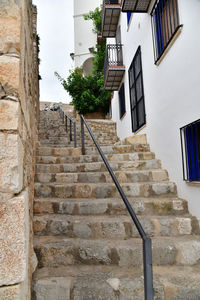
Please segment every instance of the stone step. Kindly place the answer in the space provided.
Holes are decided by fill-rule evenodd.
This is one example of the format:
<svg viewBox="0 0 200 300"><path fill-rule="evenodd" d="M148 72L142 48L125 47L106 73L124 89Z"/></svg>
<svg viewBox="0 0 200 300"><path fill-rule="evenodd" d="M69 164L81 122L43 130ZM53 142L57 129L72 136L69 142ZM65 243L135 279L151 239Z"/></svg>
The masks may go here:
<svg viewBox="0 0 200 300"><path fill-rule="evenodd" d="M37 156L36 159L36 163L41 164L57 164L76 163L81 163L98 162L102 162L102 158L98 155L78 155L80 156L74 155L76 156ZM139 152L137 153L117 154L110 154L106 155L106 157L110 163L110 161L116 162L125 161L150 160L155 159L155 154L151 152Z"/></svg>
<svg viewBox="0 0 200 300"><path fill-rule="evenodd" d="M59 174L52 173L37 173L35 176L35 182L46 183L54 182L59 184L70 183L113 183L112 179L108 172L89 172L85 173L82 172L78 173L57 173ZM115 171L115 175L119 182L120 183L143 182L147 182L166 181L168 180L168 175L167 171L161 169L152 170L122 171Z"/></svg>
<svg viewBox="0 0 200 300"><path fill-rule="evenodd" d="M76 184L60 184L48 183L50 184L35 183L35 197L47 197L70 198L101 198L118 197L119 194L114 184L110 184L104 183L98 184L90 183L86 184L80 183ZM176 185L171 182L151 182L147 183L124 183L121 185L123 190L127 197L140 197L159 196L163 196L174 197L176 194Z"/></svg>
<svg viewBox="0 0 200 300"><path fill-rule="evenodd" d="M90 199L86 198L80 199L75 198L70 199L54 198L36 198L34 201L34 214L61 214L89 216L92 215L129 215L126 207L121 198L108 198ZM134 210L137 215L173 215L180 216L188 213L187 201L177 198L137 198L128 198L129 201Z"/></svg>
<svg viewBox="0 0 200 300"><path fill-rule="evenodd" d="M134 145L123 145L103 146L101 147L104 154L120 154L124 153L143 152L150 152L149 145L144 144L136 144ZM77 155L81 155L81 148L71 148L73 149L66 148L58 149L50 147L39 147L37 151L37 155L40 156L60 156ZM98 154L96 147L86 147L86 153L84 154L89 155Z"/></svg>
<svg viewBox="0 0 200 300"><path fill-rule="evenodd" d="M114 239L127 239L133 237L139 237L139 234L130 216L89 216L71 216L55 214L47 215L34 216L33 226L35 235L54 236L61 236L85 239L99 239L103 238ZM152 237L165 236L175 236L188 235L198 233L200 233L199 227L195 226L196 225L191 217L188 215L179 217L171 216L139 216L138 218L141 223L144 230L147 235Z"/></svg>
<svg viewBox="0 0 200 300"><path fill-rule="evenodd" d="M82 264L91 265L89 264L98 265L112 265L132 267L137 267L142 265L142 240L139 238L131 238L126 240L120 239L111 240L109 239L97 239L93 240L74 238L67 238L59 236L35 236L34 241L34 248L39 261L39 268L44 267L55 267ZM198 263L200 259L200 236L184 236L182 237L160 237L152 239L153 259L153 265L194 265Z"/></svg>
<svg viewBox="0 0 200 300"><path fill-rule="evenodd" d="M79 265L77 266L72 266L53 268L42 268L36 271L33 278L33 295L35 296L34 300L57 300L59 295L59 299L70 300L76 300L91 299L100 300L104 299L115 300L144 300L144 282L142 268L128 268L113 266L92 266ZM199 265L195 266L166 266L168 267L160 266L154 267L154 274L153 278L154 282L154 300L198 300L200 293L200 280Z"/></svg>
<svg viewBox="0 0 200 300"><path fill-rule="evenodd" d="M58 164L37 164L36 167L36 173L55 173L53 174L60 173L91 172L103 172L107 170L105 165L104 162L97 162L93 163L80 163ZM115 171L119 170L124 171L149 170L154 169L160 169L161 165L159 160L153 159L155 160L145 160L114 162L110 162L110 165L114 172Z"/></svg>

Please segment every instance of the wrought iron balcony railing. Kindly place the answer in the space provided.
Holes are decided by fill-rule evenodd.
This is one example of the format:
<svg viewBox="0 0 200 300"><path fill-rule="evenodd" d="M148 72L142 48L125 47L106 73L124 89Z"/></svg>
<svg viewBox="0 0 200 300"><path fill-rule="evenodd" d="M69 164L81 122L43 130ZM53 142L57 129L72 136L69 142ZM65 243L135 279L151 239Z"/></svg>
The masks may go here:
<svg viewBox="0 0 200 300"><path fill-rule="evenodd" d="M107 45L105 61L104 65L104 69L105 89L108 90L118 90L122 80L125 71L125 67L123 64L122 44L110 44L108 45Z"/></svg>
<svg viewBox="0 0 200 300"><path fill-rule="evenodd" d="M102 36L105 37L115 37L116 35L117 28L120 14L121 10L121 0L103 0L102 15Z"/></svg>
<svg viewBox="0 0 200 300"><path fill-rule="evenodd" d="M122 0L122 12L131 12L142 13L146 13L148 10L151 0Z"/></svg>

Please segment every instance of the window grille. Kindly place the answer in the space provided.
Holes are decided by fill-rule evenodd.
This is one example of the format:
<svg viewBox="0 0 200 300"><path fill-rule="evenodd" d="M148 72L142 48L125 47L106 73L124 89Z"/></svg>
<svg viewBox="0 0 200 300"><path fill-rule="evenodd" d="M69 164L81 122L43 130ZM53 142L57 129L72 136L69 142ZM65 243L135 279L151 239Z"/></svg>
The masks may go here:
<svg viewBox="0 0 200 300"><path fill-rule="evenodd" d="M120 119L122 118L126 111L125 100L125 96L124 83L123 83L119 91L119 107Z"/></svg>
<svg viewBox="0 0 200 300"><path fill-rule="evenodd" d="M129 69L129 77L130 99L131 110L132 126L132 131L134 132L136 131L146 123L145 107L144 98L143 81L142 70L141 51L141 47L139 46L134 57Z"/></svg>
<svg viewBox="0 0 200 300"><path fill-rule="evenodd" d="M200 120L198 120L194 122L185 126L180 129L181 139L182 158L183 164L183 179L187 181L200 181Z"/></svg>
<svg viewBox="0 0 200 300"><path fill-rule="evenodd" d="M152 27L154 46L154 50L155 62L157 62L162 55L172 39L178 30L181 26L179 23L178 2L177 0L158 0L155 4L151 14L152 20Z"/></svg>

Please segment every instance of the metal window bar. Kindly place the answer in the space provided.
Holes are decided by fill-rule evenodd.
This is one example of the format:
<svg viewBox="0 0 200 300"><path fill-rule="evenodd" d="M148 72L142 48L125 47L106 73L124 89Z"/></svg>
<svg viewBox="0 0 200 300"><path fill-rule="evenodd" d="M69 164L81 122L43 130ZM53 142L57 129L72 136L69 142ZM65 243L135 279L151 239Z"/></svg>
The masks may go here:
<svg viewBox="0 0 200 300"><path fill-rule="evenodd" d="M104 75L106 79L106 74L108 69L111 65L111 67L123 66L123 61L122 46L124 45L120 44L108 44L106 48L106 53L104 65Z"/></svg>
<svg viewBox="0 0 200 300"><path fill-rule="evenodd" d="M180 129L181 149L182 157L183 179L185 181L200 181L200 119L199 119L181 128ZM188 131L190 131L190 137L188 137Z"/></svg>
<svg viewBox="0 0 200 300"><path fill-rule="evenodd" d="M157 63L157 62L163 54L180 27L182 27L183 26L179 24L179 20L178 5L177 0L156 0L155 4L151 13L152 23L152 28L153 44L155 63Z"/></svg>
<svg viewBox="0 0 200 300"><path fill-rule="evenodd" d="M122 188L117 179L104 154L96 140L91 130L83 116L83 115L80 116L81 120L81 126L82 148L82 152L83 156L85 154L84 135L84 125L85 125L89 133L89 134L93 141L104 163L113 180L118 191L136 227L143 241L143 256L144 276L144 288L145 300L153 300L154 298L153 287L153 283L152 260L152 246L151 239L145 234L144 230L128 200L122 189Z"/></svg>

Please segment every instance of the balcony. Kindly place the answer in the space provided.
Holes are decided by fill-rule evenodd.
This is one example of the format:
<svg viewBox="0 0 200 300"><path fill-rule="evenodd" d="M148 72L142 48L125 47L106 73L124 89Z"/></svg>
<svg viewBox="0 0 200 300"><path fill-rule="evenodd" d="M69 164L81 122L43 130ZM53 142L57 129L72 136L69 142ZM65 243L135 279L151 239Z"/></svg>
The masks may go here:
<svg viewBox="0 0 200 300"><path fill-rule="evenodd" d="M151 0L122 0L122 12L128 12L143 13L147 13Z"/></svg>
<svg viewBox="0 0 200 300"><path fill-rule="evenodd" d="M123 64L122 45L120 44L112 44L107 45L105 61L104 66L104 86L105 90L116 91L118 90L121 84L125 71L125 67Z"/></svg>
<svg viewBox="0 0 200 300"><path fill-rule="evenodd" d="M102 37L115 37L116 35L116 34L118 23L119 18L121 10L121 0L105 0L103 1L102 16Z"/></svg>

